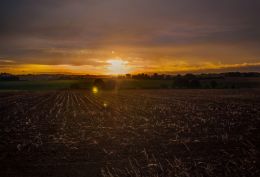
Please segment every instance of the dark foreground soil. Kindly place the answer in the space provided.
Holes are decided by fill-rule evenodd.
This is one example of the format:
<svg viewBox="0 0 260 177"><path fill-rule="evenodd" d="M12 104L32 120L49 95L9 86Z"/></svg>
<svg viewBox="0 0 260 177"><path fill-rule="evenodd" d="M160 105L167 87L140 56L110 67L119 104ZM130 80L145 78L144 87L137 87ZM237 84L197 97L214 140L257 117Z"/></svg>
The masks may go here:
<svg viewBox="0 0 260 177"><path fill-rule="evenodd" d="M260 175L257 164L259 155L260 134L259 130L260 114L260 90L251 90L135 90L112 92L100 92L95 94L85 91L71 91L39 92L31 93L27 92L5 93L0 93L0 177L36 177L40 176L57 177L93 177L97 176L110 177L139 177L143 176L156 177L176 176L180 177L219 176L250 176L255 177Z"/></svg>

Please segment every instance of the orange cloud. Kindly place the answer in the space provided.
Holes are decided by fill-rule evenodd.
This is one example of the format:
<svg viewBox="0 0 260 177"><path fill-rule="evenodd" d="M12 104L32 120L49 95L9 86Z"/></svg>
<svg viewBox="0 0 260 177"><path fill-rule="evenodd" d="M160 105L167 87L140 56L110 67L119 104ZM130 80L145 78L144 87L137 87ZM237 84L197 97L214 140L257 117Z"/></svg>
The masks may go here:
<svg viewBox="0 0 260 177"><path fill-rule="evenodd" d="M202 62L195 65L189 63L184 61L180 61L166 65L151 64L147 65L144 63L131 63L126 61L122 61L123 63L118 64L117 60L110 60L108 65L100 66L92 67L94 66L84 65L77 66L73 65L45 65L33 64L11 65L0 65L1 72L6 72L16 74L27 74L31 73L35 74L40 73L54 73L77 74L115 74L136 73L144 72L149 73L154 72L175 74L179 73L200 72L208 72L212 71L216 72L231 71L239 71L241 70L258 72L260 68L260 62L256 63L227 64L206 62Z"/></svg>

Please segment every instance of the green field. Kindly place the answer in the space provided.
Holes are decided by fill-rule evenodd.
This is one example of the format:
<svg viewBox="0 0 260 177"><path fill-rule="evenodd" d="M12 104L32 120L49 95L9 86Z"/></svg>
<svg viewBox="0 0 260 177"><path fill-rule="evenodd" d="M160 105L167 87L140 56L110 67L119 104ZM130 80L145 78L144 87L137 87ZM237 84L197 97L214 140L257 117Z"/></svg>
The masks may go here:
<svg viewBox="0 0 260 177"><path fill-rule="evenodd" d="M48 80L26 81L0 81L0 91L21 91L25 90L34 91L42 91L68 89L91 89L94 79L89 79L85 80ZM122 90L127 89L161 89L172 88L173 84L173 80L146 80L124 79L111 79L116 81L117 88ZM260 88L260 78L227 78L222 80L217 80L217 85L215 88L219 89L236 88ZM210 80L200 80L201 88L207 89L210 88ZM105 84L112 80L110 79L103 79Z"/></svg>
<svg viewBox="0 0 260 177"><path fill-rule="evenodd" d="M51 90L70 89L70 88L77 89L87 89L91 88L93 81L94 80L42 80L40 81L1 81L0 84L0 90L3 91L16 91L27 90L38 91ZM147 89L166 88L170 88L173 81L167 80L118 80L117 83L119 89ZM105 79L103 80L106 82L109 80Z"/></svg>
<svg viewBox="0 0 260 177"><path fill-rule="evenodd" d="M67 89L71 87L71 85L76 84L82 85L86 85L86 87L91 84L88 82L81 80L45 80L43 81L1 81L0 84L0 90L23 90L54 90Z"/></svg>

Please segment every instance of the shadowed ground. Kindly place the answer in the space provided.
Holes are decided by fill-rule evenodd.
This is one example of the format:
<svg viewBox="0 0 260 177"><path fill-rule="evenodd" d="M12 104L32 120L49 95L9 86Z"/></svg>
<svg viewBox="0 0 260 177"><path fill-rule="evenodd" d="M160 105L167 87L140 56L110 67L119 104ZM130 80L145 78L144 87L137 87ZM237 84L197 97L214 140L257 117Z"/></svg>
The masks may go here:
<svg viewBox="0 0 260 177"><path fill-rule="evenodd" d="M89 92L79 91L33 92L0 93L0 132L1 136L0 147L0 176L81 176L208 176L259 176L259 171L256 164L258 154L259 145L260 90L246 90L133 90L114 92L99 92L95 94Z"/></svg>

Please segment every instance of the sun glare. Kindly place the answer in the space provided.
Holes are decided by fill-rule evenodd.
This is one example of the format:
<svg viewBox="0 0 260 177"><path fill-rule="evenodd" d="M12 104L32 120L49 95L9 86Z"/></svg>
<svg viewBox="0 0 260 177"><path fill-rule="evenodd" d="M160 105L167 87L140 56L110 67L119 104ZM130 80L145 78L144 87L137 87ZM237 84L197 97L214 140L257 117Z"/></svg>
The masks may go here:
<svg viewBox="0 0 260 177"><path fill-rule="evenodd" d="M128 62L126 61L120 60L116 60L117 59L113 60L109 60L106 62L110 65L107 67L109 74L124 74L128 73L130 68L129 67L128 65L127 67Z"/></svg>

